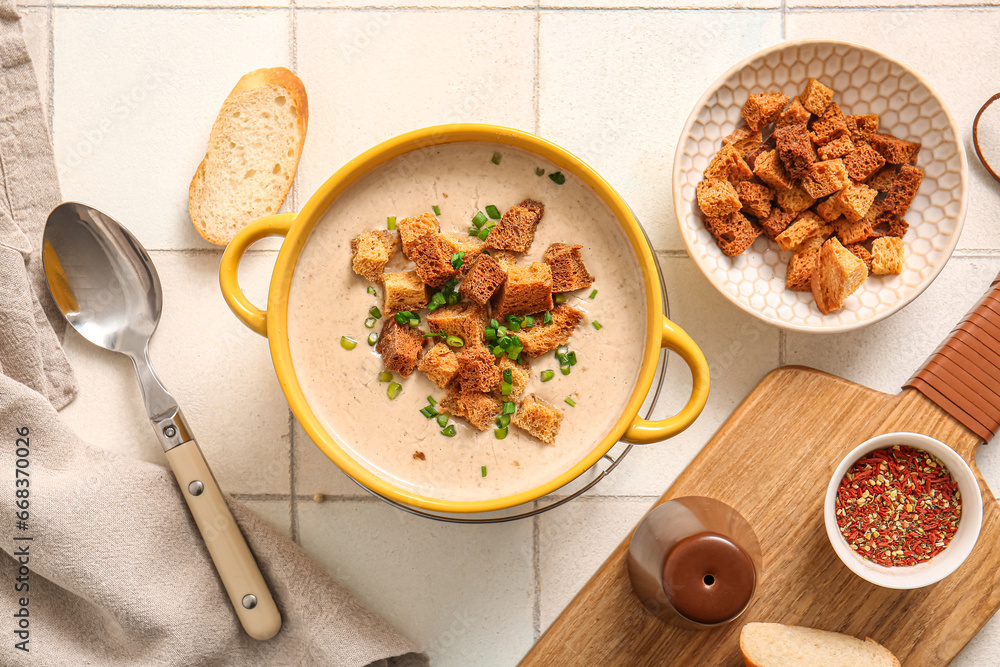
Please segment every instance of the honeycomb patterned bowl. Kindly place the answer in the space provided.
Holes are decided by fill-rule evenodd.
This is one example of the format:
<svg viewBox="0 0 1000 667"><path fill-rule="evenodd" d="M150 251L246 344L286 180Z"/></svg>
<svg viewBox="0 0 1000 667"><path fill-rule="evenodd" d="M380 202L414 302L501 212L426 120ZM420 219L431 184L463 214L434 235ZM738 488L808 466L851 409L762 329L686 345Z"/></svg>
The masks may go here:
<svg viewBox="0 0 1000 667"><path fill-rule="evenodd" d="M710 282L734 304L758 318L786 330L825 333L841 332L856 329L886 318L913 300L938 276L956 246L966 212L968 169L966 157L955 122L943 101L920 76L906 66L870 48L845 42L807 40L784 43L763 51L736 65L712 84L694 108L682 132L673 167L673 193L677 220L689 254ZM848 114L880 114L880 130L923 143L916 165L925 171L924 181L905 218L910 226L905 238L905 266L901 275L871 276L846 302L843 308L823 316L810 293L785 290L786 265L791 252L782 252L775 243L762 236L742 255L730 258L723 254L706 228L696 202L696 186L725 136L743 123L739 112L750 94L776 89L791 97L799 93L811 76L836 90L835 99Z"/></svg>

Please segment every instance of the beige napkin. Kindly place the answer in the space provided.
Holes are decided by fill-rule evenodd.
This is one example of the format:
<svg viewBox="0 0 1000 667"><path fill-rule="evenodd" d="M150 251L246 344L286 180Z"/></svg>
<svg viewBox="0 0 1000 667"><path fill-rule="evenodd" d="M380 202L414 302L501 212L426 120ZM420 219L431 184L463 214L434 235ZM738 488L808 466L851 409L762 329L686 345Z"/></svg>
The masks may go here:
<svg viewBox="0 0 1000 667"><path fill-rule="evenodd" d="M283 614L283 628L274 639L259 643L243 633L169 469L87 445L66 428L55 411L75 396L73 376L50 321L57 324L40 269L40 237L46 214L60 200L56 172L33 73L11 0L0 0L0 237L0 665L108 665L292 665L416 667L428 665L427 657L382 619L365 608L300 549L238 503L229 503Z"/></svg>

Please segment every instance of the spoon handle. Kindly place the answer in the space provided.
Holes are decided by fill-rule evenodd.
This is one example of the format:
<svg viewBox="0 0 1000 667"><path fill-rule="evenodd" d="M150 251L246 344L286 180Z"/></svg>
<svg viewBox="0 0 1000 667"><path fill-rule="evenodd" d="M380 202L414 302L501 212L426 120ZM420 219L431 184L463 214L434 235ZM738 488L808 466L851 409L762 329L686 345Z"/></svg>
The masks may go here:
<svg viewBox="0 0 1000 667"><path fill-rule="evenodd" d="M241 624L249 636L259 640L270 639L280 630L282 619L260 570L243 536L238 527L197 443L192 439L165 452L167 458Z"/></svg>

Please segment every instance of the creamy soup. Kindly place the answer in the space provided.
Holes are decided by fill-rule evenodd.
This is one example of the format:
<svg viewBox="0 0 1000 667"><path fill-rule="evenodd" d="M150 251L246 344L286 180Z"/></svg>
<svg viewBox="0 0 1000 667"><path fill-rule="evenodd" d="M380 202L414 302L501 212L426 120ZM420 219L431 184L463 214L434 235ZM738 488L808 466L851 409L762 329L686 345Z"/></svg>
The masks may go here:
<svg viewBox="0 0 1000 667"><path fill-rule="evenodd" d="M349 188L330 208L312 232L295 267L289 301L288 330L293 367L306 398L327 431L339 438L353 457L377 475L409 491L444 500L467 501L497 498L535 488L571 468L591 451L621 415L637 379L645 338L646 312L641 273L634 250L606 204L576 177L567 173L561 186L548 177L557 168L546 160L519 149L489 143L467 142L420 149L389 161ZM404 389L394 401L387 397L387 384L378 380L383 361L366 342L371 331L363 325L373 304L382 308L382 287L376 297L367 292L368 282L352 270L350 241L363 231L386 228L387 217L404 218L440 208L441 232L467 232L474 214L492 204L503 211L526 198L542 201L546 207L529 252L518 258L521 265L539 260L550 243L582 244L582 256L595 281L591 288L568 294L567 303L585 314L568 344L579 360L568 376L561 373L553 352L530 360L531 378L524 394L534 393L563 411L564 417L554 445L545 445L511 424L506 439L496 440L493 429L480 433L461 418L452 418L458 435L446 438L438 422L419 414L431 395L439 401L446 394L417 370L407 379L394 376ZM414 267L398 250L385 272L405 271ZM339 341L344 334L359 341L354 350L344 350ZM556 371L548 383L539 379L542 370ZM497 151L502 155L499 165L490 160ZM426 311L421 311L422 328L426 330ZM575 408L564 401L572 396Z"/></svg>

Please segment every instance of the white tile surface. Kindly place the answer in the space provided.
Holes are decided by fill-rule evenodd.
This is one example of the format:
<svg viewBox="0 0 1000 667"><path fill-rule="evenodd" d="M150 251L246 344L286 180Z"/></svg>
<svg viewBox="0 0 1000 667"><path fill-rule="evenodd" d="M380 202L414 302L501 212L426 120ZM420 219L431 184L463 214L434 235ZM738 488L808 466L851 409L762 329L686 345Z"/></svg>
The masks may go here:
<svg viewBox="0 0 1000 667"><path fill-rule="evenodd" d="M295 471L295 489L297 495L311 497L317 493L341 497L371 497L369 493L362 488L343 472L318 449L296 420L294 427Z"/></svg>
<svg viewBox="0 0 1000 667"><path fill-rule="evenodd" d="M287 537L291 537L291 517L290 500L245 499L241 497L241 502L264 519L273 529Z"/></svg>

